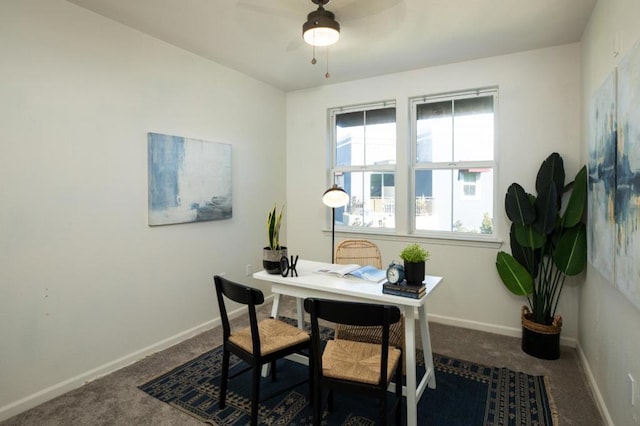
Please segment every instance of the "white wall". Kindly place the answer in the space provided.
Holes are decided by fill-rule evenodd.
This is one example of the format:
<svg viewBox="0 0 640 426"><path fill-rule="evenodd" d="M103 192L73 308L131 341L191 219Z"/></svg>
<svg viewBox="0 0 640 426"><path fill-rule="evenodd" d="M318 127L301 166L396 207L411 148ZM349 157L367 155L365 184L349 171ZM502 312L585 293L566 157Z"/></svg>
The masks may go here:
<svg viewBox="0 0 640 426"><path fill-rule="evenodd" d="M610 424L623 425L640 424L640 398L633 406L629 397L629 373L635 378L637 387L640 382L640 312L618 290L604 279L595 269L588 265L586 281L580 290L579 344L585 363L589 368L589 376L598 391L597 397L606 410ZM585 136L581 145L581 161L587 162L588 142L587 122L589 102L593 94L613 71L628 51L640 38L640 27L637 22L640 15L640 3L636 0L599 0L596 6L584 35L582 44L583 60L583 132ZM619 37L619 54L614 56L615 37Z"/></svg>
<svg viewBox="0 0 640 426"><path fill-rule="evenodd" d="M322 260L330 259L330 234L326 232L328 212L319 199L327 184L326 108L395 98L400 122L407 122L409 96L496 85L500 88L498 199L513 180L531 187L540 162L553 150L562 153L570 177L586 162L587 142L581 134L589 97L640 35L634 17L640 16L640 4L634 0L599 1L581 45L575 44L380 77L285 94L269 86L151 38L61 0L1 0L0 13L0 192L3 201L0 218L0 420L209 326L217 319L211 275L225 271L233 278L243 279L245 263L259 269L266 211L276 202L287 202L284 239L293 255ZM151 228L147 226L146 132L153 131L233 144L233 216L232 220ZM563 341L570 344L576 338L601 402L617 425L637 423L639 404L632 407L627 398L627 372L640 381L638 311L589 267L584 284L579 278L568 285L559 309L564 318ZM439 321L518 335L520 299L508 293L499 281L494 265L497 248L426 242L433 256L427 265L429 273L445 276L445 283L427 304ZM409 237L372 237L382 248L384 264L392 261ZM495 223L503 240L507 241L507 223L499 200ZM611 48L616 31L620 33L621 56L612 57ZM398 183L407 180L407 170L397 170ZM406 206L397 205L399 215L406 214Z"/></svg>
<svg viewBox="0 0 640 426"><path fill-rule="evenodd" d="M0 420L53 396L212 325L219 316L214 297L212 275L221 271L236 279L244 279L245 263L259 270L266 238L264 227L267 212L275 202L285 202L285 144L286 100L284 92L147 36L61 0L1 0L0 11L0 265ZM233 219L229 220L149 228L147 222L147 131L232 144Z"/></svg>
<svg viewBox="0 0 640 426"><path fill-rule="evenodd" d="M287 93L287 167L288 241L289 251L302 257L330 261L331 239L327 230L329 210L321 203L321 195L330 183L327 177L327 108L393 99L397 101L397 123L408 123L408 97L491 86L499 86L498 159L498 178L497 209L494 222L499 228L499 237L504 241L503 248L508 250L508 223L503 211L504 192L513 181L518 182L533 191L536 174L541 163L551 152L557 151L564 157L567 177L573 177L582 165L579 159L581 94L580 73L580 44L571 44L557 47L390 75L347 83ZM427 265L428 273L445 277L444 283L427 303L431 314L439 321L520 336L520 308L527 300L510 294L500 281L495 268L496 247L449 244L425 239L419 241L430 250L432 256ZM578 324L577 285L582 276L565 287L559 309L564 321L562 334L565 343L575 344ZM408 239L401 237L378 237L370 236L381 248L384 265L396 258ZM407 171L399 168L396 177L397 200L406 199ZM399 221L408 214L406 205L399 201L396 214ZM399 141L407 140L406 126L399 126ZM403 147L398 153L399 159L408 154ZM337 235L336 241L353 236Z"/></svg>

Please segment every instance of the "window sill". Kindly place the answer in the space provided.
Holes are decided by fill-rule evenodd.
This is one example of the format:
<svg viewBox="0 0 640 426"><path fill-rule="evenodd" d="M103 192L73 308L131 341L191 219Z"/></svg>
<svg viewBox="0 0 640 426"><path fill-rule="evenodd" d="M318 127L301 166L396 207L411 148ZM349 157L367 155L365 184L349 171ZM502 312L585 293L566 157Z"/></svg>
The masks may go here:
<svg viewBox="0 0 640 426"><path fill-rule="evenodd" d="M498 249L502 246L503 241L496 238L466 238L458 235L444 236L439 236L420 234L402 234L396 233L392 230L385 231L379 228L363 228L356 231L355 230L337 229L335 231L336 236L351 238L362 238L367 235L375 236L376 240L399 241L410 243L414 242L455 246L459 246ZM321 232L331 234L331 229L325 229Z"/></svg>

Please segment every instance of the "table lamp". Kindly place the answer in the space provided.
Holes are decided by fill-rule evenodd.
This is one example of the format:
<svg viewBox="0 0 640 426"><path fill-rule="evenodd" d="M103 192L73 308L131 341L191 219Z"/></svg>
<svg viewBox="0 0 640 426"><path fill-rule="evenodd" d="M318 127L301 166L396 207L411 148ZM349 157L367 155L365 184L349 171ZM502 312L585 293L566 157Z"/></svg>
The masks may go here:
<svg viewBox="0 0 640 426"><path fill-rule="evenodd" d="M332 240L331 263L334 263L335 255L334 251L335 243L335 208L344 206L348 204L349 200L349 196L344 189L340 188L336 183L333 186L325 191L322 197L322 200L325 205L332 208Z"/></svg>

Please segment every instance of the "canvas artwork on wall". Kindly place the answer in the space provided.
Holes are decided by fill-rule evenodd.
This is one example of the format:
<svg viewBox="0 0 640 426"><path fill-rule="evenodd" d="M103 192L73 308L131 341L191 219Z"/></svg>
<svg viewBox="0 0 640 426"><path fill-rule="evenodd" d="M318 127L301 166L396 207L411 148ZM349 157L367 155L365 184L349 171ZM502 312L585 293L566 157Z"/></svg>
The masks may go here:
<svg viewBox="0 0 640 426"><path fill-rule="evenodd" d="M615 255L615 273L616 287L633 303L640 308L640 245L640 88L640 43L639 41L621 62L618 68L618 156L616 173L617 177L615 212L617 227L616 231L617 237Z"/></svg>
<svg viewBox="0 0 640 426"><path fill-rule="evenodd" d="M616 75L614 71L597 91L591 100L589 107L589 127L588 192L588 209L589 215L587 236L588 240L588 260L602 275L609 283L613 285L615 232L615 223L614 210L616 179Z"/></svg>
<svg viewBox="0 0 640 426"><path fill-rule="evenodd" d="M232 217L231 166L231 145L155 133L148 133L148 222L150 226L228 219Z"/></svg>

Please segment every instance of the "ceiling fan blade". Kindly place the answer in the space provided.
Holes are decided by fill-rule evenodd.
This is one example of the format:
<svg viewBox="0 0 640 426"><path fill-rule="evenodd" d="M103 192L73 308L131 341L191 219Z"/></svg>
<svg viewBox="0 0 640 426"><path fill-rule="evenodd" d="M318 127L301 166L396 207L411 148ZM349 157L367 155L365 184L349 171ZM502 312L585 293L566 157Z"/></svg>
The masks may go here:
<svg viewBox="0 0 640 426"><path fill-rule="evenodd" d="M343 6L339 6L339 4L336 0L335 10L331 10L335 13L338 22L359 19L375 15L390 9L403 2L405 0L355 0ZM330 2L327 6L328 11L331 7L333 2Z"/></svg>
<svg viewBox="0 0 640 426"><path fill-rule="evenodd" d="M260 4L245 0L241 0L237 2L237 6L254 12L259 13L270 15L274 15L279 17L290 18L298 18L299 14L294 10L290 8L282 7L276 7L262 3Z"/></svg>
<svg viewBox="0 0 640 426"><path fill-rule="evenodd" d="M311 47L312 46L307 45L304 41L301 34L300 35L289 42L286 48L287 52L295 50L299 48L304 45Z"/></svg>

